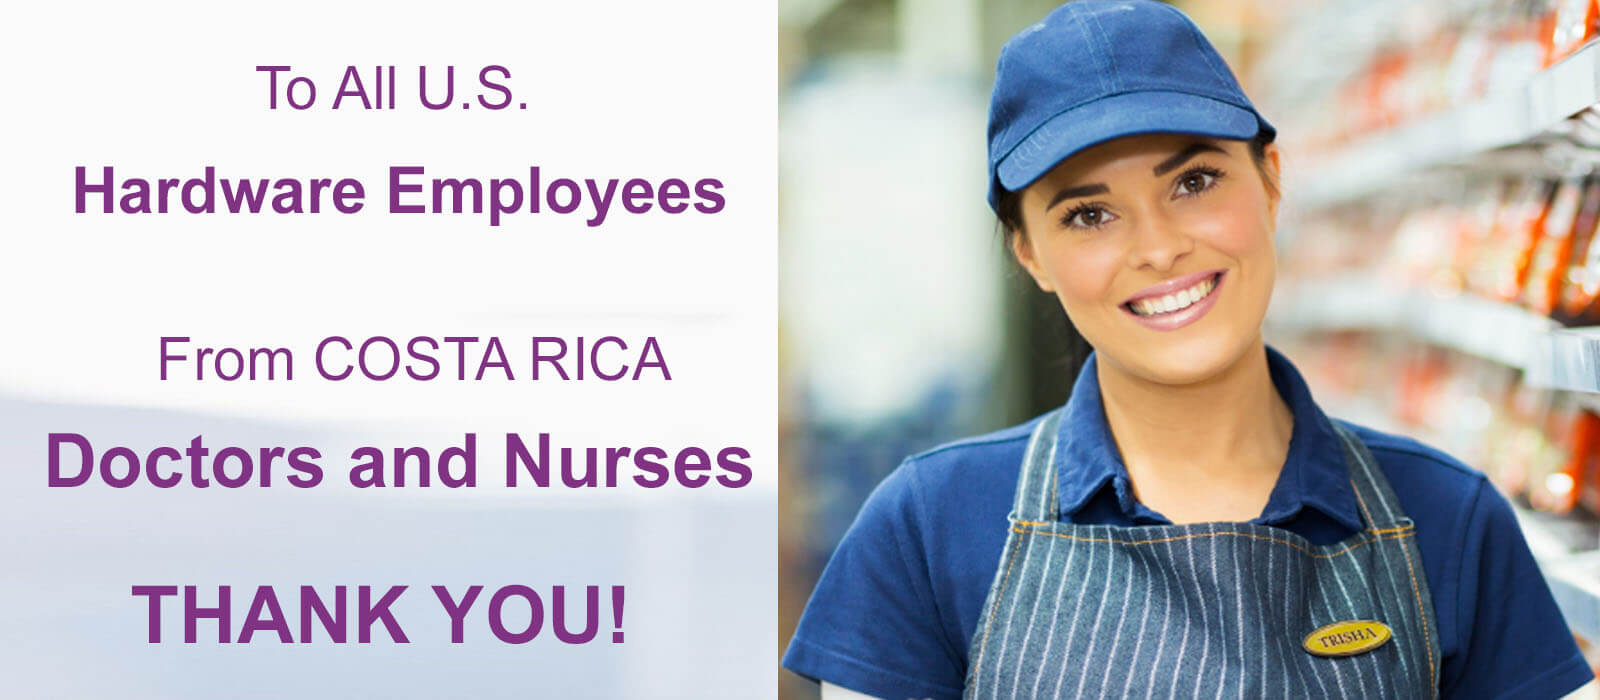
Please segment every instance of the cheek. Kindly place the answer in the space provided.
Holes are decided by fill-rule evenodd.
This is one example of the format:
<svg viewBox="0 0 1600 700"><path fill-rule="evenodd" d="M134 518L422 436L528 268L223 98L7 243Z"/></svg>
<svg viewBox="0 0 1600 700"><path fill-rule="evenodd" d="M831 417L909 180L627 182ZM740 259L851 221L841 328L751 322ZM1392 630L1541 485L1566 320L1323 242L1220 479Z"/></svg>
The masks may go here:
<svg viewBox="0 0 1600 700"><path fill-rule="evenodd" d="M1116 247L1097 241L1092 241L1068 247L1057 256L1052 267L1059 296L1070 315L1082 315L1080 309L1093 305L1102 305L1114 287L1113 283L1122 263L1123 255Z"/></svg>
<svg viewBox="0 0 1600 700"><path fill-rule="evenodd" d="M1185 227L1201 246L1207 247L1249 266L1259 268L1274 260L1273 227L1263 193L1237 190L1228 197L1218 197L1202 210L1197 210Z"/></svg>

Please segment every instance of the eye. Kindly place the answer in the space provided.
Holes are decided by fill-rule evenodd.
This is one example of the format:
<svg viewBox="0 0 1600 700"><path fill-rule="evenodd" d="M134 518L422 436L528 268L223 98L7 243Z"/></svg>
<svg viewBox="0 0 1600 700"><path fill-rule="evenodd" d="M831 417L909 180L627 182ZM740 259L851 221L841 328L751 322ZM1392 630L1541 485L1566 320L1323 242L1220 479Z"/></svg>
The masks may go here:
<svg viewBox="0 0 1600 700"><path fill-rule="evenodd" d="M1091 229L1097 228L1117 219L1107 208L1100 204L1094 203L1082 203L1067 211L1061 219L1062 224L1068 228Z"/></svg>
<svg viewBox="0 0 1600 700"><path fill-rule="evenodd" d="M1206 166L1197 166L1186 171L1179 176L1175 182L1176 186L1174 197L1180 197L1195 196L1215 186L1216 181L1225 176L1222 171Z"/></svg>

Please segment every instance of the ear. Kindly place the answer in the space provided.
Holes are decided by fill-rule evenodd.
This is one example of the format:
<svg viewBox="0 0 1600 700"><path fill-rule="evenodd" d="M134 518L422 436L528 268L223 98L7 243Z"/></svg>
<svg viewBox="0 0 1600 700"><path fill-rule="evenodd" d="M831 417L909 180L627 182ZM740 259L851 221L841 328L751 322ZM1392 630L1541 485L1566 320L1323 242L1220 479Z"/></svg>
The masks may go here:
<svg viewBox="0 0 1600 700"><path fill-rule="evenodd" d="M1020 230L1010 231L1011 251L1019 264L1027 271L1042 291L1053 293L1054 289L1048 279L1044 276L1042 267L1039 262L1031 240L1025 232Z"/></svg>
<svg viewBox="0 0 1600 700"><path fill-rule="evenodd" d="M1269 216L1275 221L1281 198L1281 172L1280 151L1275 143L1270 143L1265 146L1263 153L1265 157L1266 175L1272 184L1268 189L1269 203Z"/></svg>

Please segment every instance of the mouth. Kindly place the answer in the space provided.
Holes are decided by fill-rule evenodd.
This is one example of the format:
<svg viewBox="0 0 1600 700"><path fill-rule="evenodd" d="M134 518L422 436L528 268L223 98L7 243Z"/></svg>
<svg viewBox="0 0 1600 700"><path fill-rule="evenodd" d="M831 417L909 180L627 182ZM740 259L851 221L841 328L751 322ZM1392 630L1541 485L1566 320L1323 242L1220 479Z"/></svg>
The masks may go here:
<svg viewBox="0 0 1600 700"><path fill-rule="evenodd" d="M1158 330L1173 330L1198 320L1211 308L1226 274L1225 269L1187 275L1150 287L1121 304L1121 308L1142 324Z"/></svg>

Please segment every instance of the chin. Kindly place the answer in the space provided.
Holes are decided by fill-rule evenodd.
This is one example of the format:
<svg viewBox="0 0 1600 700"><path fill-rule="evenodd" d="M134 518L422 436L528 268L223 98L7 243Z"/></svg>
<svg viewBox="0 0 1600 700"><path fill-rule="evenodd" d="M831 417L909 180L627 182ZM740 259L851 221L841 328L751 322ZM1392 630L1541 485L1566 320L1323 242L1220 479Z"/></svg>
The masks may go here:
<svg viewBox="0 0 1600 700"><path fill-rule="evenodd" d="M1119 348L1097 348L1097 356L1136 377L1147 382L1177 386L1200 384L1222 375L1239 363L1246 353L1259 346L1260 332L1248 333L1238 329L1218 328L1211 332L1189 334L1159 343L1151 342L1131 343Z"/></svg>

